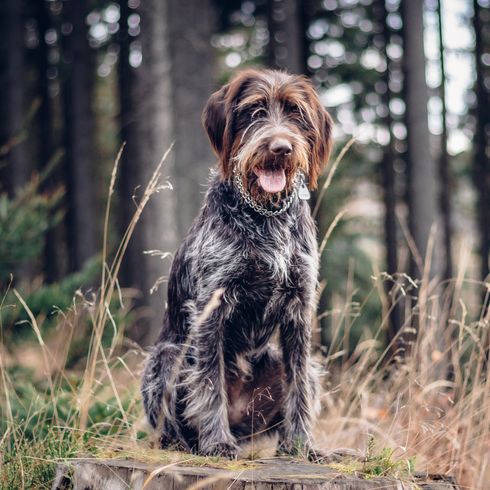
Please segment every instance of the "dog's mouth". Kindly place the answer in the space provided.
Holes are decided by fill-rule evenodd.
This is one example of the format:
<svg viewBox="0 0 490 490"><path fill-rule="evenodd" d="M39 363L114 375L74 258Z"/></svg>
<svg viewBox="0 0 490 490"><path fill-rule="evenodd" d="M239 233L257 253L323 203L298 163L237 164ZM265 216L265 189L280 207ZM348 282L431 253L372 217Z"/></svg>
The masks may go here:
<svg viewBox="0 0 490 490"><path fill-rule="evenodd" d="M286 175L284 169L271 169L256 168L254 171L258 178L258 181L263 190L269 193L276 193L281 192L285 189L286 185Z"/></svg>

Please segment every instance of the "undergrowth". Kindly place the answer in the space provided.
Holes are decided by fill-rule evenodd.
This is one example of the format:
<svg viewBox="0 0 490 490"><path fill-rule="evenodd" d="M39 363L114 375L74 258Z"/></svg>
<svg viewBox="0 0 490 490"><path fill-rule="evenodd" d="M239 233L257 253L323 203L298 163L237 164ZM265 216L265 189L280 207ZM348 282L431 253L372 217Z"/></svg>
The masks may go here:
<svg viewBox="0 0 490 490"><path fill-rule="evenodd" d="M16 434L21 438L16 440L16 435L7 432L2 443L4 449L0 474L0 488L4 490L21 489L50 489L55 475L56 463L65 459L73 458L79 455L82 447L86 452L89 446L79 438L75 437L72 431L65 429L52 427L48 432L39 437L35 436L30 440L21 434Z"/></svg>

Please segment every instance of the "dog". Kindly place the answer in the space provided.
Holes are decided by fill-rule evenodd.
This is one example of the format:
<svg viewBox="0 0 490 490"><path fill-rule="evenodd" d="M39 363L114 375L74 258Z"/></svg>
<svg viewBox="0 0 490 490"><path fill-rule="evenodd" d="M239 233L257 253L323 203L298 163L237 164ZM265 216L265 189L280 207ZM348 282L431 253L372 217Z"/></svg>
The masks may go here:
<svg viewBox="0 0 490 490"><path fill-rule="evenodd" d="M310 341L319 263L315 225L306 199L328 161L332 144L332 121L307 78L273 70L248 70L242 72L210 97L204 110L202 120L212 146L219 159L218 168L213 174L201 211L174 257L168 283L168 301L162 329L147 361L142 380L142 398L147 418L158 434L160 448L174 447L206 455L217 455L232 458L237 456L240 446L256 434L278 433L278 451L282 454L311 454L313 413L318 392L316 372L310 354Z"/></svg>

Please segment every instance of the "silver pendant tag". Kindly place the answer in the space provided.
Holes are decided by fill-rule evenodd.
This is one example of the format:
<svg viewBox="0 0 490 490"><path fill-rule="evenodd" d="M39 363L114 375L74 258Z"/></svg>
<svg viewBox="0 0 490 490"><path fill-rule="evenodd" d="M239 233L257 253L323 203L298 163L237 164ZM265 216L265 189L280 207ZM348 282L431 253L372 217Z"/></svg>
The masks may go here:
<svg viewBox="0 0 490 490"><path fill-rule="evenodd" d="M299 199L304 200L309 200L311 196L310 197L310 193L304 181L302 181L299 187L298 191L298 195Z"/></svg>

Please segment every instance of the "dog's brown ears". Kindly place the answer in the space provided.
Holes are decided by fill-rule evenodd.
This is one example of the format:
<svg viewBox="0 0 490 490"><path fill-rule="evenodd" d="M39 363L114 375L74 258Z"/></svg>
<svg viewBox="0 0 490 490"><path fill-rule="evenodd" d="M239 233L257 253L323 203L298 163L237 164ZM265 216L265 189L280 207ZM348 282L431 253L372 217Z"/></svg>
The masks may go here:
<svg viewBox="0 0 490 490"><path fill-rule="evenodd" d="M229 138L227 134L226 98L230 86L226 85L219 90L213 93L210 97L203 111L202 118L202 122L212 146L220 161L221 170L223 175L227 174L226 170L228 166L229 152Z"/></svg>
<svg viewBox="0 0 490 490"><path fill-rule="evenodd" d="M251 69L243 71L236 76L226 85L216 92L211 95L204 109L202 116L202 121L214 150L219 158L219 165L222 178L228 179L232 178L233 166L230 160L232 151L234 133L233 122L233 113L235 104L239 95L248 82L258 77L258 71Z"/></svg>
<svg viewBox="0 0 490 490"><path fill-rule="evenodd" d="M323 107L315 94L315 104L317 107L316 111L317 119L315 139L310 160L309 183L310 189L315 189L317 186L318 179L321 174L327 165L329 160L333 144L332 136L333 122L329 114Z"/></svg>
<svg viewBox="0 0 490 490"><path fill-rule="evenodd" d="M222 149L224 131L226 122L225 103L226 85L211 95L207 102L202 114L202 122L215 152L219 155Z"/></svg>

